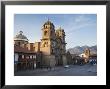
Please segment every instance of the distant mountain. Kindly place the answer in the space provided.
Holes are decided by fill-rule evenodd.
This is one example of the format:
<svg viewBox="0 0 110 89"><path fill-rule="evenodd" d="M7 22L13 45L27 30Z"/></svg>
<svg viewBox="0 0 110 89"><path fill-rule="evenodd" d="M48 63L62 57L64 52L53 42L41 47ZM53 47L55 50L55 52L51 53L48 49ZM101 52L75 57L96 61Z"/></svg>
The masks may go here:
<svg viewBox="0 0 110 89"><path fill-rule="evenodd" d="M86 46L75 46L77 47L67 49L67 51L68 51L72 54L80 54L84 52L85 48L89 48L92 55L93 54L97 54L97 45L93 46L89 47L91 46L84 45Z"/></svg>

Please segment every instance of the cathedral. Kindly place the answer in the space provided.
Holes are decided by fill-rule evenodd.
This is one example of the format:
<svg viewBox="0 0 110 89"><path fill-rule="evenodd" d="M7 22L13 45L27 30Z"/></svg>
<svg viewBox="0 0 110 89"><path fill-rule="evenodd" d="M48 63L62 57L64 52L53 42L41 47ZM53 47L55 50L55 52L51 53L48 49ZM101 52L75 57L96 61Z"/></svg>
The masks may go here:
<svg viewBox="0 0 110 89"><path fill-rule="evenodd" d="M60 27L58 28L60 29L55 29L55 27L53 23L49 20L48 21L44 23L41 29L42 31L42 37L40 42L31 43L30 44L28 39L25 35L24 36L22 31L20 31L14 38L14 61L16 65L16 66L21 65L21 69L23 67L23 68L26 67L30 67L28 66L35 68L38 66L45 66L43 65L52 66L65 65L67 64L66 51L66 47L65 36L66 36L64 31L65 30ZM22 66L24 65L24 67ZM26 61L23 61L24 60Z"/></svg>

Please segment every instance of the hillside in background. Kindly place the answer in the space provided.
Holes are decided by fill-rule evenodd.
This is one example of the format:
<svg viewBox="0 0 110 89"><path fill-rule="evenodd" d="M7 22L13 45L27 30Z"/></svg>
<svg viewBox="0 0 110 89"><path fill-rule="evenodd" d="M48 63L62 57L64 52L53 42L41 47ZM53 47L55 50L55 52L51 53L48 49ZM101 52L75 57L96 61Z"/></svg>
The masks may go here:
<svg viewBox="0 0 110 89"><path fill-rule="evenodd" d="M77 47L67 49L67 51L68 51L72 54L80 54L84 52L85 48L89 48L92 55L93 54L97 54L97 45L93 46L89 47L91 46L84 45L86 46L75 46Z"/></svg>

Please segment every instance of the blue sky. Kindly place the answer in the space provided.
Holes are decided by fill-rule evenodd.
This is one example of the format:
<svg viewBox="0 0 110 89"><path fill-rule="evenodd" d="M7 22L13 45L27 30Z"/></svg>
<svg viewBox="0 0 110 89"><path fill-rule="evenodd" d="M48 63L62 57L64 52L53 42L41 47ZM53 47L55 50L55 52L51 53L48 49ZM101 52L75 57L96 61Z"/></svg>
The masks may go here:
<svg viewBox="0 0 110 89"><path fill-rule="evenodd" d="M95 14L15 14L14 19L14 37L19 31L23 31L23 33L29 40L29 42L33 42L34 43L36 41L40 41L40 40L42 37L42 31L41 29L43 25L48 19L55 25L55 29L59 28L59 27L63 28L66 34L66 41L67 45L66 47L67 49L70 48L77 46L83 46L85 45L92 46L97 44L97 15Z"/></svg>

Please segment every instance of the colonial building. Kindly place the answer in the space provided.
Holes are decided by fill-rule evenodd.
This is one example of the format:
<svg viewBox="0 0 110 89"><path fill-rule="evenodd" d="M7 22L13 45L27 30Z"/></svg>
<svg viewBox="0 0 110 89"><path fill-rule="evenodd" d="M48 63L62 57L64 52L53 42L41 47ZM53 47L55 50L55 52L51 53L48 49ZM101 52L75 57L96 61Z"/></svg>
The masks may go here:
<svg viewBox="0 0 110 89"><path fill-rule="evenodd" d="M81 56L84 60L84 62L88 62L90 57L90 52L89 48L86 48L82 54L80 54L80 58Z"/></svg>
<svg viewBox="0 0 110 89"><path fill-rule="evenodd" d="M74 64L74 60L73 60L72 56L69 51L67 51L66 56L66 57L68 60L67 59L67 64Z"/></svg>
<svg viewBox="0 0 110 89"><path fill-rule="evenodd" d="M15 71L19 70L28 69L34 69L41 66L40 65L40 64L42 60L42 52L38 51L40 50L36 51L34 50L33 47L33 43L29 43L27 37L23 35L23 32L21 31L20 30L19 34L16 35L14 39L14 62L15 66L14 64Z"/></svg>
<svg viewBox="0 0 110 89"><path fill-rule="evenodd" d="M48 21L44 23L41 30L42 30L42 35L41 42L29 43L29 41L25 35L24 36L22 31L21 31L15 36L14 41L14 46L15 44L14 48L15 54L16 55L20 56L22 53L22 57L24 55L30 56L31 55L36 56L33 58L33 65L35 66L39 65L34 61L38 61L40 66L46 66L44 65L51 66L65 65L67 64L66 51L66 47L65 36L66 36L64 31L65 30L60 27L60 28L55 30L55 28L54 24L50 21L48 19ZM18 63L21 62L22 58L17 57L18 59ZM20 48L19 51L18 51L16 47L19 47ZM32 62L32 60L29 56L28 60L31 60ZM23 50L24 48L25 50L24 52ZM27 65L26 63L28 62L25 62L26 65ZM20 50L21 48L22 50ZM24 56L23 58L25 58ZM26 67L28 66L24 66ZM16 60L16 57L15 58Z"/></svg>
<svg viewBox="0 0 110 89"><path fill-rule="evenodd" d="M42 27L42 36L40 48L40 51L44 54L43 59L44 64L51 65L51 64L58 65L62 65L64 64L65 66L66 62L66 55L65 57L66 50L65 35L65 34L64 30L60 27L59 29L55 30L55 27L53 23L51 23L48 19L47 23L46 21Z"/></svg>

